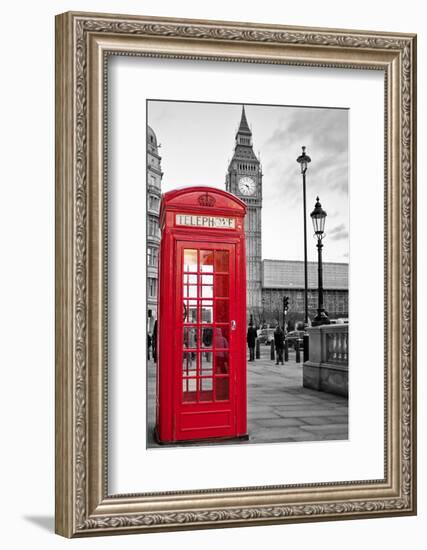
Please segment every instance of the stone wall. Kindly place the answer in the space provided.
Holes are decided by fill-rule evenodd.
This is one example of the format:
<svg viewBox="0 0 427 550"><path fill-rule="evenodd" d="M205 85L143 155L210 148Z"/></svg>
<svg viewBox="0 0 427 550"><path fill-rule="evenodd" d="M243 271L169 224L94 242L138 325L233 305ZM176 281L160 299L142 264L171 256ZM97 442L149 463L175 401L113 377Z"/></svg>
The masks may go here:
<svg viewBox="0 0 427 550"><path fill-rule="evenodd" d="M309 360L303 364L303 386L309 388L344 396L348 396L348 324L340 325L325 325L317 327L311 327L307 329L309 336Z"/></svg>

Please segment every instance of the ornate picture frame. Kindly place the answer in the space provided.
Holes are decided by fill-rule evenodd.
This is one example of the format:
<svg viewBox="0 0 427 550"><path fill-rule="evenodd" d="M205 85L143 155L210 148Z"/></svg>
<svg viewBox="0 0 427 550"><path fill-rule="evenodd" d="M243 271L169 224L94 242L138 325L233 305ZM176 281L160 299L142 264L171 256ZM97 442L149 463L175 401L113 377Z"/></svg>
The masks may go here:
<svg viewBox="0 0 427 550"><path fill-rule="evenodd" d="M242 526L311 521L410 515L416 514L416 113L416 36L409 34L324 29L216 21L205 21L69 12L56 17L56 511L56 533L67 537ZM107 88L106 61L110 55L230 61L321 67L382 70L385 76L384 114L385 118L385 278L386 282L385 339L385 418L384 479L341 482L119 495L109 495L107 484L107 388L106 287L106 144Z"/></svg>

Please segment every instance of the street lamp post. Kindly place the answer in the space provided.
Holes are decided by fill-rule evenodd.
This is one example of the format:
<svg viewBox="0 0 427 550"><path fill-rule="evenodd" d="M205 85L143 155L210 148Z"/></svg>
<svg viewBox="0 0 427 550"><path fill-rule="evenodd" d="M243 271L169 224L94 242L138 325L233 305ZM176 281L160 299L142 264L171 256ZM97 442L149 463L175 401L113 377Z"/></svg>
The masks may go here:
<svg viewBox="0 0 427 550"><path fill-rule="evenodd" d="M262 300L262 315L261 328L264 328L265 320L265 298L263 295Z"/></svg>
<svg viewBox="0 0 427 550"><path fill-rule="evenodd" d="M317 197L315 207L311 214L315 235L317 238L318 260L318 305L317 314L313 320L312 325L315 326L330 324L330 321L324 308L323 291L323 282L322 259L322 250L323 246L322 241L325 235L324 232L325 220L327 213L323 210L319 201L319 197Z"/></svg>
<svg viewBox="0 0 427 550"><path fill-rule="evenodd" d="M304 230L304 328L308 327L308 288L307 253L307 239L306 216L306 175L308 164L312 159L305 153L306 147L302 145L302 154L297 158L297 162L301 165L301 171L303 182L303 208Z"/></svg>

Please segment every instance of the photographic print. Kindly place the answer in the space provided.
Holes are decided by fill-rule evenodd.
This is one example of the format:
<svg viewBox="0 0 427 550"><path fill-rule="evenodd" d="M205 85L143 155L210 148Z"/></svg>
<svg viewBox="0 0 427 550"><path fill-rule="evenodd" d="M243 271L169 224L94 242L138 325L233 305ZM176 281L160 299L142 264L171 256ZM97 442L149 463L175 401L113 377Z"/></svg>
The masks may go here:
<svg viewBox="0 0 427 550"><path fill-rule="evenodd" d="M341 108L154 100L148 100L146 141L147 175L147 448L161 448L165 446L276 443L348 439L349 235L348 152L349 110Z"/></svg>

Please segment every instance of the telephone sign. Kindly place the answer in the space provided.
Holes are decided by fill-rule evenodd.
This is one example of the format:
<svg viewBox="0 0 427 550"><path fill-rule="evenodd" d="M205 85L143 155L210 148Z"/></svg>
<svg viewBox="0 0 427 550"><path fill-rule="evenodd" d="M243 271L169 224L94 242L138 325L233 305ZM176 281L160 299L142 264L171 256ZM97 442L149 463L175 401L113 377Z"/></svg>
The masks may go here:
<svg viewBox="0 0 427 550"><path fill-rule="evenodd" d="M176 225L181 226L197 227L210 228L217 229L215 228L235 229L235 218L224 217L208 216L199 216L180 214L176 214Z"/></svg>

